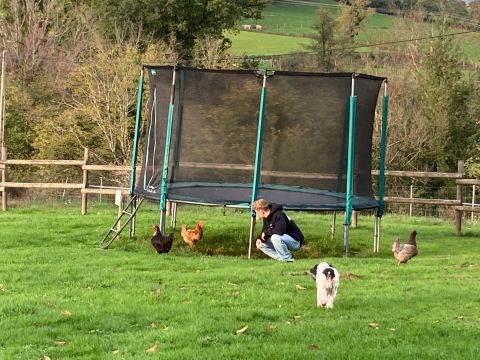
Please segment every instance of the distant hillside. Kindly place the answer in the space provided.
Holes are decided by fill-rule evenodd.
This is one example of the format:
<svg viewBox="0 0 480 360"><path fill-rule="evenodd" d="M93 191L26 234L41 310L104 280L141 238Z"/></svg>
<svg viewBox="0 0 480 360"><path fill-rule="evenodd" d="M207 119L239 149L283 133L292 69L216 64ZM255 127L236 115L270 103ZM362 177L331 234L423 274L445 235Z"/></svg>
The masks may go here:
<svg viewBox="0 0 480 360"><path fill-rule="evenodd" d="M264 19L254 21L253 25L261 25L264 32L290 35L295 36L302 36L313 31L312 27L316 19L316 10L320 7L324 7L330 10L333 16L337 16L339 8L338 2L331 0L303 1L296 0L279 0L268 4L262 14ZM368 32L378 34L378 32L387 31L392 25L393 21L392 16L377 13L365 20L365 26L368 30Z"/></svg>
<svg viewBox="0 0 480 360"><path fill-rule="evenodd" d="M262 14L264 19L252 21L246 21L244 25L251 25L254 29L258 24L262 30L248 31L242 31L237 35L230 34L233 45L231 50L233 54L267 55L306 51L302 44L308 43L308 34L313 32L312 26L316 19L316 10L320 7L324 7L330 10L333 16L337 15L339 8L338 2L331 0L277 0L268 4ZM386 39L412 39L411 33L403 35L394 28L395 16L376 13L364 20L363 29L357 37L357 43L364 43L381 42ZM476 62L480 62L480 33L456 36L457 42L463 50L467 58ZM430 26L426 23L420 25Z"/></svg>

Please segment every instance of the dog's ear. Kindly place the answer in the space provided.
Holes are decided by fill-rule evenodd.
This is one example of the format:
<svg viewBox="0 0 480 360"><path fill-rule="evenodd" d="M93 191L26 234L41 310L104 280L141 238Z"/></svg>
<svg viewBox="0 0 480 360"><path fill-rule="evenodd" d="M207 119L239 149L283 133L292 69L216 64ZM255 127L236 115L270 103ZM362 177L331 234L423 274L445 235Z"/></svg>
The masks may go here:
<svg viewBox="0 0 480 360"><path fill-rule="evenodd" d="M332 268L327 268L323 270L323 273L327 279L329 277L333 279L335 276L335 274Z"/></svg>
<svg viewBox="0 0 480 360"><path fill-rule="evenodd" d="M310 273L314 280L316 280L317 270L318 264L317 264L310 269Z"/></svg>

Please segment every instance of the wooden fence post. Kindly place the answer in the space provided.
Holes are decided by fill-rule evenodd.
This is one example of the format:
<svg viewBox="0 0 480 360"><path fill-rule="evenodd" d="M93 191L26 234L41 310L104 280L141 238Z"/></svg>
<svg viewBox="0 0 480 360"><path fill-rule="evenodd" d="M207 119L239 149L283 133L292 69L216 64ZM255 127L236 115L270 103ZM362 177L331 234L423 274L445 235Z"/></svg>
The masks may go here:
<svg viewBox="0 0 480 360"><path fill-rule="evenodd" d="M86 189L88 186L88 170L84 168L83 167L87 165L88 161L89 153L89 148L85 148L84 151L84 157L83 164L82 168L83 168L83 174L82 189ZM88 196L86 192L81 193L81 212L84 216L87 212L87 208Z"/></svg>
<svg viewBox="0 0 480 360"><path fill-rule="evenodd" d="M7 211L7 188L3 186L2 191L2 209L3 211ZM8 165L4 164L1 173L1 180L4 184L7 180L7 166ZM1 151L1 160L4 161L7 159L7 150L4 146L0 149Z"/></svg>
<svg viewBox="0 0 480 360"><path fill-rule="evenodd" d="M475 206L476 190L476 185L473 185L472 188L472 210ZM471 220L473 223L475 216L473 210L471 213Z"/></svg>
<svg viewBox="0 0 480 360"><path fill-rule="evenodd" d="M462 221L463 211L455 209L455 222L456 234L457 236L461 235L461 231ZM460 206L462 206L462 184L457 183L456 186L456 200L460 202ZM463 178L464 170L464 163L463 159L458 161L457 169L457 173L461 173Z"/></svg>

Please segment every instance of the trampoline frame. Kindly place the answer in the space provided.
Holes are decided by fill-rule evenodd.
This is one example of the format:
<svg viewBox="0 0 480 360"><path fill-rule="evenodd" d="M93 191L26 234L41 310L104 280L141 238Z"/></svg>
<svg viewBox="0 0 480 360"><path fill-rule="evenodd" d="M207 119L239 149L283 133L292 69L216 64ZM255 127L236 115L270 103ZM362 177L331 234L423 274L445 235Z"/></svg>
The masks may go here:
<svg viewBox="0 0 480 360"><path fill-rule="evenodd" d="M351 94L349 100L348 135L347 180L347 187L345 195L345 212L343 238L343 256L349 256L349 229L353 210L354 154L355 122L356 116L357 96L355 92L355 78L360 74L352 73L351 78ZM263 77L263 81L261 90L257 132L257 138L251 201L250 204L223 204L228 207L250 208L250 223L248 257L250 259L253 240L253 236L255 225L255 213L252 209L252 204L257 199L261 172L262 142L264 113L268 74L266 70L257 71ZM385 161L387 134L388 108L389 99L388 94L388 80L383 78L384 92L382 103L382 110L378 189L378 194L375 218L375 226L373 251L378 253L379 249L381 219L384 211L384 189ZM166 201L170 200L168 196L168 167L170 155L172 125L173 121L176 73L179 68L175 66L171 67L173 71L166 134L160 200L160 228L163 234L165 230L166 208ZM138 155L139 137L144 85L144 70L153 66L143 65L139 79L135 120L135 130L132 155L130 183L130 197L134 197L136 167ZM172 199L172 202L207 205L220 205L217 203L199 202L186 199ZM130 237L135 234L135 221L133 217L130 228ZM331 209L311 209L307 208L298 209L301 210L331 211ZM135 202L131 207L135 207ZM371 209L376 207L367 207Z"/></svg>

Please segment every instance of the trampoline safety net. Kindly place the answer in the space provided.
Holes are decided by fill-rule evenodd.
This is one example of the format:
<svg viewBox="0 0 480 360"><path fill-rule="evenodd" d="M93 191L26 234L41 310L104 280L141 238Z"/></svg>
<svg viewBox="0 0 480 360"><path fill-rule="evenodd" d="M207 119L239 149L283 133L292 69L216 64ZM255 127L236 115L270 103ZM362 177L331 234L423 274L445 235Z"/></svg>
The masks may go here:
<svg viewBox="0 0 480 360"><path fill-rule="evenodd" d="M266 78L265 84L263 122L258 118L261 111L263 74L252 70L211 70L162 66L147 66L149 91L141 173L134 191L137 195L160 200L165 151L169 151L166 194L168 199L173 201L240 206L247 206L251 203L256 156L259 151L261 160L257 197L281 204L287 209L308 210L341 210L345 208L349 121L349 101L352 89L352 73L335 74L276 72ZM379 90L384 78L358 74L354 78L354 93L357 98L356 104L354 136L353 209L358 210L374 208L378 205L372 192L371 163L373 123ZM171 112L171 135L167 134L167 124ZM257 136L262 122L261 141L257 143ZM173 76L176 82L172 88ZM173 87L173 102L171 97Z"/></svg>

